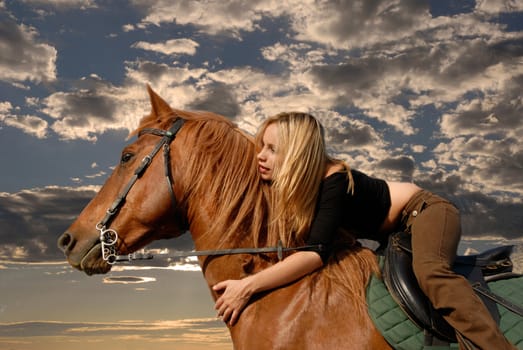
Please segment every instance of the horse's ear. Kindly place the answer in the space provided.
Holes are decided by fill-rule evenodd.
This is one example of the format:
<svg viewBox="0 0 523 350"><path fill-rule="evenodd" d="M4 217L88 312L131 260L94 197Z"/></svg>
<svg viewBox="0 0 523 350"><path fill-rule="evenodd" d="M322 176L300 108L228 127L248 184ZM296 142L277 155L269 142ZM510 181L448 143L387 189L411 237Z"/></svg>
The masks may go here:
<svg viewBox="0 0 523 350"><path fill-rule="evenodd" d="M149 84L147 84L147 88L150 98L150 100L152 108L152 115L155 116L159 116L167 114L170 114L172 111L171 107L151 88Z"/></svg>
<svg viewBox="0 0 523 350"><path fill-rule="evenodd" d="M143 117L140 121L140 125L139 127L147 123L152 123L159 122L162 117L168 116L172 114L172 110L170 106L151 88L149 84L147 84L147 88L149 95L152 108L151 113ZM129 133L128 139L138 134L139 128Z"/></svg>

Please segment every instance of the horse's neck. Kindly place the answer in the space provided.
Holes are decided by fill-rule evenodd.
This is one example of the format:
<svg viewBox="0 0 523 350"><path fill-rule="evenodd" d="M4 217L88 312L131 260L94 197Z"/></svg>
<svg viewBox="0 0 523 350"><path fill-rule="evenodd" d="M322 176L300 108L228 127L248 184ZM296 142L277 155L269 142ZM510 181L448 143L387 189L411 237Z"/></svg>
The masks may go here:
<svg viewBox="0 0 523 350"><path fill-rule="evenodd" d="M220 235L226 229L217 227L211 232L207 232L208 228L212 226L216 219L207 214L211 211L206 210L209 203L192 203L196 209L194 215L190 221L190 230L196 250L216 250L228 248L233 248L252 247L253 245L250 241L239 239L233 242L228 242L227 247L220 243ZM249 255L227 255L225 256L216 256L200 257L199 262L205 277L210 286L220 281L227 279L237 279L245 276L246 267L251 264Z"/></svg>

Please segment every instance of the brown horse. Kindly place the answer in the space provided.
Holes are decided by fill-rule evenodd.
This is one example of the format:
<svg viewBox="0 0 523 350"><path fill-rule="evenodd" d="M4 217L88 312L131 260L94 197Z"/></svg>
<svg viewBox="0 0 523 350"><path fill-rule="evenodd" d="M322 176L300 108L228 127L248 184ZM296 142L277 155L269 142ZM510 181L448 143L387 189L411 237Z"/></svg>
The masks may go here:
<svg viewBox="0 0 523 350"><path fill-rule="evenodd" d="M138 128L132 135L140 135L135 142L123 149L119 164L100 191L58 241L70 264L88 274L109 272L111 265L103 258L102 247L109 246L116 237L113 248L120 254L129 254L154 240L179 236L189 228L196 250L205 250L275 245L277 240L267 233L267 187L258 176L254 141L225 118L208 112L189 112L173 109L148 87L152 108L151 114L143 118ZM245 308L237 324L229 328L235 349L392 349L375 327L368 314L365 299L365 288L372 274L377 271L376 256L370 251L355 245L350 249L342 250L321 269L291 284L256 296ZM275 262L274 254L236 254L200 257L199 262L209 287L222 280L243 278L246 274L254 273ZM166 132L176 120L184 120L183 126L178 125L175 131ZM161 148L165 149L163 159L155 151ZM168 140L158 146L160 138ZM217 295L211 290L212 297L216 300Z"/></svg>

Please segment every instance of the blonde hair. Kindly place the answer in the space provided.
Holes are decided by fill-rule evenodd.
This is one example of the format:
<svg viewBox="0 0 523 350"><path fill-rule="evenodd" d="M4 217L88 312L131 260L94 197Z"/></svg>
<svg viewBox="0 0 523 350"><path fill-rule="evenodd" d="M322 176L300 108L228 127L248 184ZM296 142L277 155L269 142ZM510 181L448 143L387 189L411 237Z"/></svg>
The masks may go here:
<svg viewBox="0 0 523 350"><path fill-rule="evenodd" d="M271 199L270 204L271 219L269 223L270 232L275 233L286 246L291 246L303 243L309 231L315 212L320 184L325 176L326 168L329 163L341 163L350 177L349 168L347 164L329 157L326 151L324 129L318 120L310 114L295 112L288 112L278 114L267 119L260 128L256 137L257 147L262 147L262 139L267 127L273 123L277 125L278 129L277 161L273 169Z"/></svg>

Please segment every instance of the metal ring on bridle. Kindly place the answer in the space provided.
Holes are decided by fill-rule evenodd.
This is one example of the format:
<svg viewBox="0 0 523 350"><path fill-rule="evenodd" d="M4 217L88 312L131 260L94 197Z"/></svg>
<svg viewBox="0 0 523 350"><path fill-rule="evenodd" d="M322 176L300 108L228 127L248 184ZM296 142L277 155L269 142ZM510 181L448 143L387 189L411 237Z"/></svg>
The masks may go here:
<svg viewBox="0 0 523 350"><path fill-rule="evenodd" d="M100 223L96 225L96 229L100 231L100 239L102 255L102 259L109 264L114 264L117 259L117 255L116 244L118 240L118 236L117 232L113 229L107 229Z"/></svg>
<svg viewBox="0 0 523 350"><path fill-rule="evenodd" d="M100 234L100 239L103 244L109 246L111 246L115 245L118 239L118 236L117 232L113 229L105 229L107 230L102 230Z"/></svg>

